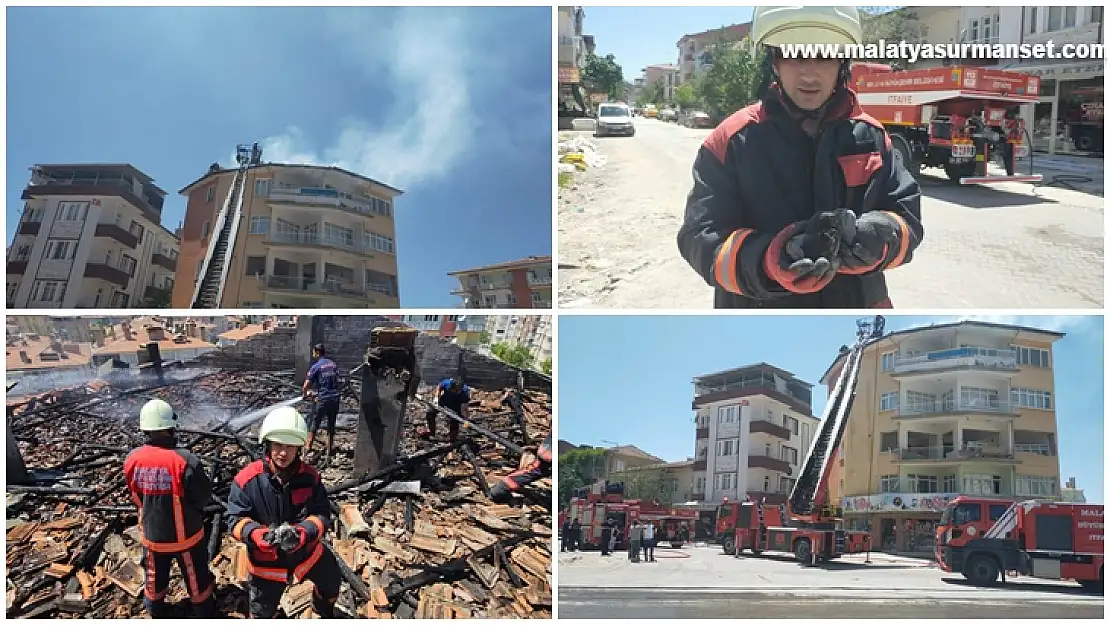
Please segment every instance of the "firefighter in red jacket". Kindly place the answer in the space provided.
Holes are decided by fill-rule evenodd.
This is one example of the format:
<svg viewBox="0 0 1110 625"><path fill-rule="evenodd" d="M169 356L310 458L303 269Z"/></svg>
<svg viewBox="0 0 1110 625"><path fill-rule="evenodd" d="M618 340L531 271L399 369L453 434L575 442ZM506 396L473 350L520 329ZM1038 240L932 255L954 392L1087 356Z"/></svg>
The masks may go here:
<svg viewBox="0 0 1110 625"><path fill-rule="evenodd" d="M536 459L528 465L515 471L491 488L491 495L493 500L498 503L507 503L512 500L512 493L518 492L525 486L545 477L550 477L552 460L551 445L551 435L548 435L539 447L536 454Z"/></svg>
<svg viewBox="0 0 1110 625"><path fill-rule="evenodd" d="M214 577L209 568L202 513L212 496L212 484L198 458L188 450L178 448L175 435L178 419L172 407L164 400L154 399L144 405L140 413L139 426L147 438L146 444L130 453L124 462L124 472L131 497L139 511L145 579L144 605L152 618L166 618L168 610L165 599L169 586L171 563L177 559L197 618L211 618L215 617Z"/></svg>
<svg viewBox="0 0 1110 625"><path fill-rule="evenodd" d="M334 606L340 590L341 574L332 552L324 547L322 540L331 522L330 503L319 473L300 458L308 438L308 428L302 415L294 408L288 406L275 409L266 416L260 429L259 440L264 447L263 459L252 462L238 473L231 487L227 512L227 524L234 538L246 544L248 557L250 614L252 618L273 618L286 585L308 579L314 584L313 609L321 618L335 618Z"/></svg>
<svg viewBox="0 0 1110 625"><path fill-rule="evenodd" d="M676 242L683 257L715 291L715 308L892 308L883 272L908 263L924 236L920 205L920 189L882 125L863 111L849 85L851 64L846 57L786 58L785 46L812 44L848 45L861 43L862 27L856 7L755 7L751 39L765 50L761 100L728 117L705 139L694 162L692 187Z"/></svg>

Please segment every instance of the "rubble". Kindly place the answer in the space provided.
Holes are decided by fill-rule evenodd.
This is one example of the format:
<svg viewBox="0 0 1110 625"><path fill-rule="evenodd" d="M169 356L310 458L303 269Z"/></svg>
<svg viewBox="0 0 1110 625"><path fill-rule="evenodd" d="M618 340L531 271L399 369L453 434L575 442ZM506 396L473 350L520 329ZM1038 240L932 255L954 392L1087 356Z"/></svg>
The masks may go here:
<svg viewBox="0 0 1110 625"><path fill-rule="evenodd" d="M600 168L606 164L606 157L599 152L597 145L582 136L560 135L558 140L559 168L559 173L573 173L577 171L583 171L589 168Z"/></svg>
<svg viewBox="0 0 1110 625"><path fill-rule="evenodd" d="M200 456L213 476L218 500L225 500L231 477L259 451L254 434L258 424L241 417L299 394L290 372L266 373L220 370L150 388L126 390L98 383L8 401L8 420L35 483L7 487L7 617L12 618L132 618L142 616L143 577L137 519L123 480L122 463L127 453L142 442L136 425L140 405L157 396L176 406L183 421L178 442ZM348 572L337 608L353 618L551 618L551 479L539 480L511 505L494 505L487 496L489 486L532 459L530 452L521 456L489 437L468 429L457 443L447 442L445 422L436 441L416 437L426 409L418 402L409 402L399 463L377 473L377 481L353 475L358 380L348 381L331 463L320 470L337 513L327 541ZM484 429L532 450L551 432L550 398L541 392L523 391L523 434L513 413L501 402L502 392L473 391L470 418ZM208 511L210 565L217 579L215 594L221 617L246 618L247 608L245 549L222 528L212 531L224 509L215 503ZM289 587L280 606L287 617L311 618L311 584ZM179 618L192 615L180 572L175 566L168 599Z"/></svg>

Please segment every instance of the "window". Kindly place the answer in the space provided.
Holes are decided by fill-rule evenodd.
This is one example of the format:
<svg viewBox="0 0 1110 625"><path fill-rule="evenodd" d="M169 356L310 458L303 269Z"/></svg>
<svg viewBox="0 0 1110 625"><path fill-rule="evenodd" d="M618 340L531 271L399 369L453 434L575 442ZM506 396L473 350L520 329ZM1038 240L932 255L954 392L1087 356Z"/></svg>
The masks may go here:
<svg viewBox="0 0 1110 625"><path fill-rule="evenodd" d="M542 292L536 291L532 291L530 294L530 300L533 305L537 305L542 304L544 300Z"/></svg>
<svg viewBox="0 0 1110 625"><path fill-rule="evenodd" d="M764 475L763 486L763 491L761 492L768 492L770 487L770 480L769 476Z"/></svg>
<svg viewBox="0 0 1110 625"><path fill-rule="evenodd" d="M372 197L369 200L371 212L379 214L386 217L392 217L391 203L388 201Z"/></svg>
<svg viewBox="0 0 1110 625"><path fill-rule="evenodd" d="M726 406L718 409L718 424L731 424L737 422L738 410L738 406Z"/></svg>
<svg viewBox="0 0 1110 625"><path fill-rule="evenodd" d="M269 231L269 224L270 220L269 216L252 216L250 223L250 234L267 234Z"/></svg>
<svg viewBox="0 0 1110 625"><path fill-rule="evenodd" d="M59 202L57 216L57 221L82 221L86 218L89 206L89 202Z"/></svg>
<svg viewBox="0 0 1110 625"><path fill-rule="evenodd" d="M786 415L783 415L783 421L784 427L790 429L794 436L799 434L799 423L797 419L790 417Z"/></svg>
<svg viewBox="0 0 1110 625"><path fill-rule="evenodd" d="M999 397L999 392L994 389L971 387L960 387L960 408L997 408L1000 406Z"/></svg>
<svg viewBox="0 0 1110 625"><path fill-rule="evenodd" d="M881 396L880 411L893 411L899 409L899 394L896 390L895 392L883 393Z"/></svg>
<svg viewBox="0 0 1110 625"><path fill-rule="evenodd" d="M250 276L265 275L266 269L266 256L256 257L252 257L248 256L246 260L246 275Z"/></svg>
<svg viewBox="0 0 1110 625"><path fill-rule="evenodd" d="M996 495L1001 494L1001 477L984 474L967 474L963 476L963 486L961 490L964 494L981 495Z"/></svg>
<svg viewBox="0 0 1110 625"><path fill-rule="evenodd" d="M1029 389L1016 388L1011 390L1011 404L1024 408L1028 408L1048 410L1052 410L1052 394L1048 391Z"/></svg>
<svg viewBox="0 0 1110 625"><path fill-rule="evenodd" d="M1030 7L1029 28L1029 34L1035 34L1036 32L1038 13L1037 7Z"/></svg>
<svg viewBox="0 0 1110 625"><path fill-rule="evenodd" d="M204 239L208 237L210 226L210 221L205 221L202 226L201 235L201 239Z"/></svg>
<svg viewBox="0 0 1110 625"><path fill-rule="evenodd" d="M269 193L271 180L267 179L256 179L254 183L254 195L258 197L267 197Z"/></svg>
<svg viewBox="0 0 1110 625"><path fill-rule="evenodd" d="M389 254L395 254L394 241L392 238L372 232L364 232L363 237L363 243L365 248Z"/></svg>
<svg viewBox="0 0 1110 625"><path fill-rule="evenodd" d="M46 302L50 303L55 302L61 303L65 294L66 282L60 281L36 281L33 285L29 301L34 302Z"/></svg>
<svg viewBox="0 0 1110 625"><path fill-rule="evenodd" d="M514 293L511 292L506 295L507 305L512 307L517 305L517 301L516 297Z"/></svg>
<svg viewBox="0 0 1110 625"><path fill-rule="evenodd" d="M907 401L906 410L916 414L929 414L935 412L936 395L925 393L917 391L906 391Z"/></svg>
<svg viewBox="0 0 1110 625"><path fill-rule="evenodd" d="M1064 7L1054 6L1052 7L1048 7L1048 22L1046 32L1056 31L1061 29L1061 23L1063 8Z"/></svg>
<svg viewBox="0 0 1110 625"><path fill-rule="evenodd" d="M726 440L722 441L717 441L716 446L716 454L718 457L731 456L735 454L736 450L736 441L732 440Z"/></svg>
<svg viewBox="0 0 1110 625"><path fill-rule="evenodd" d="M781 449L780 456L781 459L788 462L792 465L798 465L798 450L784 445Z"/></svg>
<svg viewBox="0 0 1110 625"><path fill-rule="evenodd" d="M129 295L125 293L120 292L116 292L113 294L111 308L127 308L129 301Z"/></svg>
<svg viewBox="0 0 1110 625"><path fill-rule="evenodd" d="M48 240L43 260L74 260L78 241L57 240Z"/></svg>
<svg viewBox="0 0 1110 625"><path fill-rule="evenodd" d="M734 473L721 473L715 475L715 489L727 491L734 489Z"/></svg>
<svg viewBox="0 0 1110 625"><path fill-rule="evenodd" d="M135 221L132 221L129 228L129 232L141 243L143 241L145 230L142 225Z"/></svg>
<svg viewBox="0 0 1110 625"><path fill-rule="evenodd" d="M215 185L207 187L206 194L206 202L211 204L214 200L215 194Z"/></svg>
<svg viewBox="0 0 1110 625"><path fill-rule="evenodd" d="M1018 366L1028 366L1042 368L1050 368L1049 350L1045 349L1014 346L1014 350Z"/></svg>
<svg viewBox="0 0 1110 625"><path fill-rule="evenodd" d="M125 254L121 257L119 269L127 273L129 276L134 277L137 263L135 258Z"/></svg>
<svg viewBox="0 0 1110 625"><path fill-rule="evenodd" d="M939 492L940 481L938 476L926 475L919 475L909 474L907 477L908 492L915 493L920 493L927 494Z"/></svg>
<svg viewBox="0 0 1110 625"><path fill-rule="evenodd" d="M996 521L1008 510L1009 506L1004 504L992 504L988 506L989 521Z"/></svg>
<svg viewBox="0 0 1110 625"><path fill-rule="evenodd" d="M899 492L899 475L885 475L880 477L879 488L880 493L894 493Z"/></svg>
<svg viewBox="0 0 1110 625"><path fill-rule="evenodd" d="M1074 28L1076 25L1077 7L1069 6L1064 8L1064 28Z"/></svg>
<svg viewBox="0 0 1110 625"><path fill-rule="evenodd" d="M353 230L349 228L345 228L337 225L325 222L325 241L330 244L348 247L353 247Z"/></svg>
<svg viewBox="0 0 1110 625"><path fill-rule="evenodd" d="M702 477L698 477L695 482L695 492L699 493L703 493L705 489L706 478Z"/></svg>
<svg viewBox="0 0 1110 625"><path fill-rule="evenodd" d="M484 298L484 303L487 308L496 308L496 296L492 295L486 295Z"/></svg>
<svg viewBox="0 0 1110 625"><path fill-rule="evenodd" d="M791 478L785 477L779 477L779 492L786 494L790 493L793 488L795 480Z"/></svg>
<svg viewBox="0 0 1110 625"><path fill-rule="evenodd" d="M1049 497L1057 495L1056 480L1053 478L1026 476L1017 475L1015 482L1015 486L1016 496Z"/></svg>

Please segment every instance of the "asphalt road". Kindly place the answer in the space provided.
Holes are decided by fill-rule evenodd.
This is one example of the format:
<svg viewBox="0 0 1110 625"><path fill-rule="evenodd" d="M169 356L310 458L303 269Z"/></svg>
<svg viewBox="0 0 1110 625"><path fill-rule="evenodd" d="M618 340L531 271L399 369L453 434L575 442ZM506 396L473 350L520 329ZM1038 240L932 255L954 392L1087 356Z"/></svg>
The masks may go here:
<svg viewBox="0 0 1110 625"><path fill-rule="evenodd" d="M1093 180L1075 185L1081 190L1016 183L975 186L950 186L940 170L929 170L920 178L923 190L922 213L927 235L913 262L886 274L896 308L1055 309L1059 308L1102 308L1104 267L1102 173L1101 160L1042 159L1040 167L1034 155L1034 167L1050 181L1055 176L1079 173ZM679 255L675 241L691 182L690 166L707 132L638 117L636 136L593 139L589 132L560 133L592 140L607 159L606 165L576 175L573 183L559 192L559 303L569 308L622 308L711 309L713 292Z"/></svg>
<svg viewBox="0 0 1110 625"><path fill-rule="evenodd" d="M1085 593L1076 584L1019 578L997 588L976 588L957 575L945 574L928 561L874 554L868 564L863 556L848 556L820 568L800 567L790 556L724 556L717 547L689 547L679 550L657 549L657 562L632 564L620 553L605 559L595 552L558 554L558 618L1019 618L1103 618L1103 597Z"/></svg>

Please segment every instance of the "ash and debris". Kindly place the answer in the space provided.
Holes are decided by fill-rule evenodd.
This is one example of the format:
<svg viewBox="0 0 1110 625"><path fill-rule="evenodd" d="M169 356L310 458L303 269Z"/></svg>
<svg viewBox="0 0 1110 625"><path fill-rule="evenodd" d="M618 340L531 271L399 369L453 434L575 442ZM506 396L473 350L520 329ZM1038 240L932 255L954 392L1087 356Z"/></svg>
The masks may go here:
<svg viewBox="0 0 1110 625"><path fill-rule="evenodd" d="M212 370L156 388L124 389L99 381L33 396L8 397L8 421L35 484L7 487L6 593L8 618L143 618L143 576L137 518L124 482L122 465L127 453L142 443L137 414L143 402L158 396L177 408L182 421L177 441L201 457L212 475L218 499L225 501L231 478L256 452L258 418L241 424L243 416L299 394L291 372L269 373ZM421 480L419 496L383 495L352 479L359 382L353 378L345 392L331 463L320 471L339 511L326 539L356 580L345 579L337 608L340 614L356 618L551 618L551 479L537 481L510 505L495 505L486 494L488 487L533 459L531 453L519 458L481 435L463 436L464 444L448 445L444 422L437 440L420 439L415 433L425 422L423 406L413 400L408 403L399 467L383 482ZM474 390L470 407L473 422L533 449L551 432L550 397L541 392L523 391L525 435L501 403L502 393ZM206 523L219 617L248 617L245 550L221 527L218 544L212 540L212 520L223 512L214 505ZM290 618L312 618L310 583L287 588L280 612ZM181 573L175 566L168 600L179 618L192 615ZM312 463L322 457L319 444L306 458Z"/></svg>

